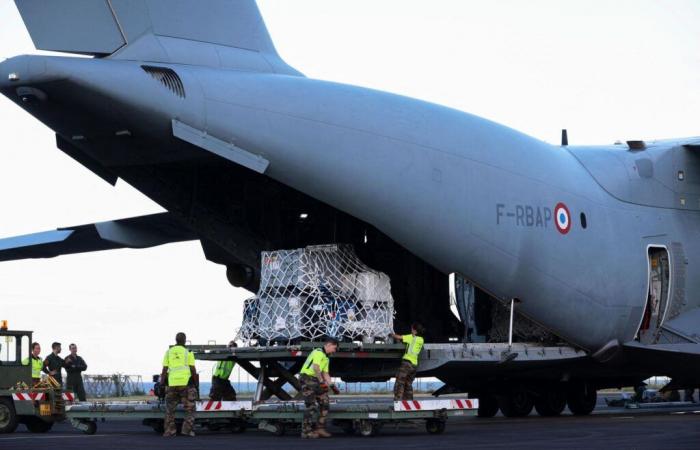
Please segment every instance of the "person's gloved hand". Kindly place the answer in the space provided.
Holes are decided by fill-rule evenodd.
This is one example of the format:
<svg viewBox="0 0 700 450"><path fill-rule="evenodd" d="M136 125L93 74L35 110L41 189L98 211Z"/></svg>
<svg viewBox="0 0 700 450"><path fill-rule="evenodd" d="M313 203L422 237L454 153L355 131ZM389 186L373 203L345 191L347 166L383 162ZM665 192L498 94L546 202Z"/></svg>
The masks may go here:
<svg viewBox="0 0 700 450"><path fill-rule="evenodd" d="M330 389L331 387L331 389L335 395L339 395L340 394L340 390L337 386L336 384L331 384Z"/></svg>
<svg viewBox="0 0 700 450"><path fill-rule="evenodd" d="M320 385L319 386L322 393L327 393L329 390L329 385L324 382L325 383L320 383Z"/></svg>

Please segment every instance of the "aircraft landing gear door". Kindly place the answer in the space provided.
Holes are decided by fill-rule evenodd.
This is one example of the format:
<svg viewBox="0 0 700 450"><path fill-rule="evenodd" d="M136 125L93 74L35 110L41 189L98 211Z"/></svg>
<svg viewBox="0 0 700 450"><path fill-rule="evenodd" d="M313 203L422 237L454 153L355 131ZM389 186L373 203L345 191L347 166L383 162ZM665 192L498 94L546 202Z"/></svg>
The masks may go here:
<svg viewBox="0 0 700 450"><path fill-rule="evenodd" d="M650 246L647 251L648 261L648 287L646 305L644 314L638 335L639 341L646 344L652 344L656 342L663 324L669 304L671 271L669 255L666 247L656 247Z"/></svg>

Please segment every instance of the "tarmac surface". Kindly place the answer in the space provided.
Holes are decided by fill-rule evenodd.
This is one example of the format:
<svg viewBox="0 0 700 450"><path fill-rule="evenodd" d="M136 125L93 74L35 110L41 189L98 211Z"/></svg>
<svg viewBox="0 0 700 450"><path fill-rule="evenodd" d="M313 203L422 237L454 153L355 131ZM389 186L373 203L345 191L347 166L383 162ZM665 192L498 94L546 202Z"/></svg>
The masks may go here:
<svg viewBox="0 0 700 450"><path fill-rule="evenodd" d="M267 432L251 429L240 435L222 431L214 432L203 430L194 438L184 437L164 438L137 421L99 423L97 433L89 436L75 430L67 423L58 424L47 434L31 434L21 425L14 434L0 435L0 449L46 449L57 450L83 448L98 449L198 449L238 447L248 449L279 448L289 449L298 448L308 450L318 448L347 449L400 448L404 449L423 448L457 449L470 448L498 449L525 448L580 449L603 448L626 449L700 449L700 404L696 407L670 408L651 410L630 410L600 406L592 416L576 417L567 414L554 418L544 418L533 414L526 418L517 419L500 417L482 419L474 417L449 419L444 435L427 435L423 423L398 429L387 426L376 437L347 436L339 429L331 428L335 435L332 439L301 440L295 431L282 436L274 436Z"/></svg>

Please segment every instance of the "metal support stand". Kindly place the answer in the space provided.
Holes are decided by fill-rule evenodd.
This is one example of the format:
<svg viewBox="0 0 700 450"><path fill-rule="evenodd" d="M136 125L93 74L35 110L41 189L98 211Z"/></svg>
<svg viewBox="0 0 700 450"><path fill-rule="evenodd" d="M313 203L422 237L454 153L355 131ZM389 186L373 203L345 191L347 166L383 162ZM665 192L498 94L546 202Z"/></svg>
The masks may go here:
<svg viewBox="0 0 700 450"><path fill-rule="evenodd" d="M268 364L269 368L274 370L279 375L276 380L272 382L272 386L267 386L263 393L263 399L267 401L273 394L279 398L286 397L291 400L291 397L287 392L282 389L286 384L290 384L299 393L301 393L301 385L297 378L293 375L299 370L303 364L295 363L291 366L289 370L285 369L278 361L270 361Z"/></svg>
<svg viewBox="0 0 700 450"><path fill-rule="evenodd" d="M252 376L258 379L254 399L255 403L263 402L275 396L284 401L288 401L294 399L282 388L287 384L293 386L299 394L301 391L301 386L298 380L294 375L304 362L295 362L288 370L277 361L260 361L260 368L255 367L248 361L239 359L238 364ZM270 377L276 377L275 381Z"/></svg>
<svg viewBox="0 0 700 450"><path fill-rule="evenodd" d="M510 308L510 312L509 333L509 337L508 344L510 348L512 345L513 333L514 313L515 299L511 299Z"/></svg>
<svg viewBox="0 0 700 450"><path fill-rule="evenodd" d="M265 369L264 364L261 364L261 368L260 368L258 376L258 380L255 395L253 399L254 403L260 403L263 399L263 389L265 381Z"/></svg>
<svg viewBox="0 0 700 450"><path fill-rule="evenodd" d="M514 310L515 304L520 301L515 298L511 299L510 308L509 332L508 343L508 349L501 353L501 360L498 364L505 364L515 359L520 355L516 352L512 352L513 337L514 319Z"/></svg>

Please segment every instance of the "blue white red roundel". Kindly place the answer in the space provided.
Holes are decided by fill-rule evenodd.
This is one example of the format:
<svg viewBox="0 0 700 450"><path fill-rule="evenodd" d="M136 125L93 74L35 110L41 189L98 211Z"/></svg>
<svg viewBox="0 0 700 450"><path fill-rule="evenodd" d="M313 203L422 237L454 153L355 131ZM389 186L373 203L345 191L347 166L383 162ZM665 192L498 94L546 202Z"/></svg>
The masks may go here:
<svg viewBox="0 0 700 450"><path fill-rule="evenodd" d="M562 234L566 234L570 231L571 227L571 217L570 212L566 205L562 203L558 203L555 208L554 212L555 216L555 222L557 230Z"/></svg>

